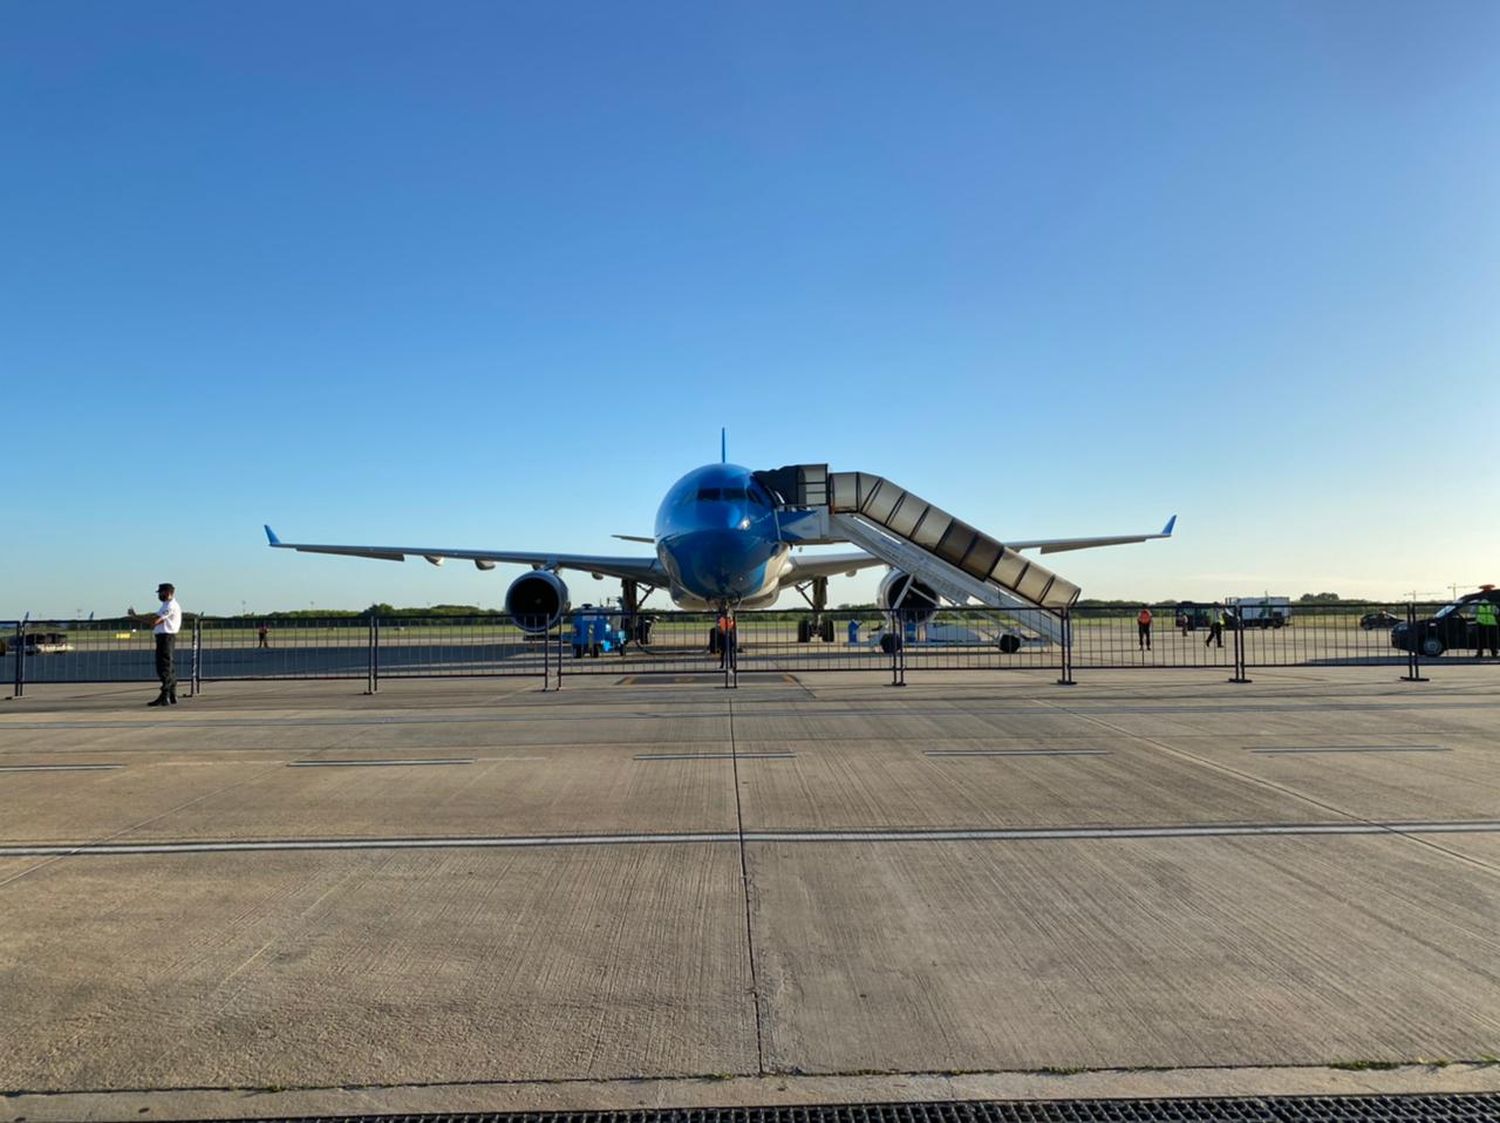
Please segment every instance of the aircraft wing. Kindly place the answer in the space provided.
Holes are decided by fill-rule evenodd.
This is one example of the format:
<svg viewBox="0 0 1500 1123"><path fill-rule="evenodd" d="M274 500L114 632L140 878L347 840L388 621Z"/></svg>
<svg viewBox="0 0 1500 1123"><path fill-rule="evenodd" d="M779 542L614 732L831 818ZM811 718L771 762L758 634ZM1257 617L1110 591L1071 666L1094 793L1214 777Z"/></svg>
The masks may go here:
<svg viewBox="0 0 1500 1123"><path fill-rule="evenodd" d="M472 561L480 568L489 568L498 563L510 563L530 565L536 568L569 569L655 584L665 584L666 575L656 557L623 557L534 552L417 547L283 543L270 527L266 525L265 530L270 547L297 551L403 561L410 556L420 557L437 566L447 559Z"/></svg>
<svg viewBox="0 0 1500 1123"><path fill-rule="evenodd" d="M1144 541L1171 537L1177 516L1173 514L1160 532L1126 535L1085 537L1041 540L1017 540L1005 539L1005 546L1016 551L1037 548L1042 554L1114 545L1138 543Z"/></svg>
<svg viewBox="0 0 1500 1123"><path fill-rule="evenodd" d="M813 577L823 577L852 574L859 569L886 564L880 559L863 551L850 553L830 554L812 554L794 555L791 560L791 566L782 585L795 584Z"/></svg>
<svg viewBox="0 0 1500 1123"><path fill-rule="evenodd" d="M791 567L783 581L784 585L795 584L813 577L849 575L860 569L885 564L878 558L863 552L855 553L794 555ZM1004 540L1008 548L1016 551L1037 548L1043 553L1049 553L1139 542L1171 537L1177 516L1173 515L1160 532L1125 535L1082 537L1062 539L1032 540Z"/></svg>

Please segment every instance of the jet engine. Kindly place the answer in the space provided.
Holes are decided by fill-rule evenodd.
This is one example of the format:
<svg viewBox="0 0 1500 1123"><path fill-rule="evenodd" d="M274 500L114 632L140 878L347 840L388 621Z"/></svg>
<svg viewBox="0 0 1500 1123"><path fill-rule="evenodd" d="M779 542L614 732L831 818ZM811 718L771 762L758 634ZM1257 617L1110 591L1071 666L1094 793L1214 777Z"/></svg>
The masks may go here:
<svg viewBox="0 0 1500 1123"><path fill-rule="evenodd" d="M505 607L512 620L524 633L537 634L547 631L570 609L567 585L553 571L535 570L516 579L508 588L505 599Z"/></svg>
<svg viewBox="0 0 1500 1123"><path fill-rule="evenodd" d="M881 582L877 591L877 604L881 609L897 611L905 617L921 622L929 620L935 615L940 603L939 595L928 585L912 575L892 568Z"/></svg>

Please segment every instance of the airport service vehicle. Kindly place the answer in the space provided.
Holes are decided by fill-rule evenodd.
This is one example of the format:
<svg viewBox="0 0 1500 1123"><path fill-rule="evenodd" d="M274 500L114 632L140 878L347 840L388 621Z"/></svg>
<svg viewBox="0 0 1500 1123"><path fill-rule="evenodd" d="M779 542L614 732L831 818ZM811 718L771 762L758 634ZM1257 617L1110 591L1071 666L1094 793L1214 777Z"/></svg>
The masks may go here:
<svg viewBox="0 0 1500 1123"><path fill-rule="evenodd" d="M628 639L627 633L619 626L620 620L586 603L574 617L571 644L575 658L580 658L586 653L596 658L602 653L614 651L623 655Z"/></svg>
<svg viewBox="0 0 1500 1123"><path fill-rule="evenodd" d="M1280 628L1291 623L1291 601L1285 597L1262 596L1258 597L1240 597L1226 598L1225 604L1243 627Z"/></svg>
<svg viewBox="0 0 1500 1123"><path fill-rule="evenodd" d="M32 656L47 654L59 654L71 652L75 649L66 633L45 633L27 632L21 639L25 655ZM8 637L0 637L0 656L7 652L9 644L16 641Z"/></svg>
<svg viewBox="0 0 1500 1123"><path fill-rule="evenodd" d="M867 644L888 655L909 646L938 647L995 647L1005 654L1015 654L1027 641L1026 637L1007 625L1005 621L998 619L980 625L941 623L915 616L908 616L898 620L899 628L887 628L882 620L873 627ZM857 644L857 622L851 622L850 643Z"/></svg>
<svg viewBox="0 0 1500 1123"><path fill-rule="evenodd" d="M1391 612L1383 610L1379 610L1362 615L1359 622L1361 628L1365 630L1372 630L1392 627L1401 622L1401 618Z"/></svg>
<svg viewBox="0 0 1500 1123"><path fill-rule="evenodd" d="M1391 628L1390 639L1392 646L1405 651L1419 650L1422 655L1437 657L1450 650L1474 650L1478 645L1479 636L1475 610L1480 602L1487 601L1500 608L1500 590L1487 584L1476 592L1460 597L1431 616L1416 622L1415 632L1405 620Z"/></svg>
<svg viewBox="0 0 1500 1123"><path fill-rule="evenodd" d="M626 634L633 634L636 614L647 597L663 589L677 607L692 611L730 611L771 606L785 590L796 589L813 609L814 622L799 639L833 641L826 599L828 578L882 565L889 569L876 594L879 607L931 619L942 603L980 603L1025 613L1035 629L1057 633L1055 613L1077 601L1080 589L1019 552L1034 549L1044 554L1171 537L1175 516L1159 532L1000 542L881 477L864 473L828 471L828 465L794 465L760 472L729 463L721 443L721 461L689 471L668 489L658 508L653 536L614 535L622 540L652 544L655 552L640 557L499 549L287 543L265 526L271 548L399 561L418 556L437 566L450 559L469 561L482 571L507 563L531 567L508 587L503 604L516 625L529 634L546 633L570 610L569 590L560 573L568 570L621 580L620 613ZM843 544L862 547L856 552L829 553L803 549Z"/></svg>

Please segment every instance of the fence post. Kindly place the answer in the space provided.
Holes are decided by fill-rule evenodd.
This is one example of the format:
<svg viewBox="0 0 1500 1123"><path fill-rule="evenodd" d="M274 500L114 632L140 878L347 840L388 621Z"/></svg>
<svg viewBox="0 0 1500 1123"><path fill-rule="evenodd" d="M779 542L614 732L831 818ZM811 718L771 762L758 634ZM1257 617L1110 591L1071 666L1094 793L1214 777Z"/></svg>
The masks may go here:
<svg viewBox="0 0 1500 1123"><path fill-rule="evenodd" d="M1407 654L1407 673L1400 681L1421 682L1430 681L1427 677L1420 675L1420 638L1418 634L1416 604L1414 600L1407 605L1407 635L1409 648Z"/></svg>
<svg viewBox="0 0 1500 1123"><path fill-rule="evenodd" d="M24 621L18 621L16 627L15 645L16 657L13 690L13 696L18 699L23 696L25 679L24 674L25 645L24 640Z"/></svg>
<svg viewBox="0 0 1500 1123"><path fill-rule="evenodd" d="M1060 674L1056 684L1069 686L1076 685L1072 672L1072 627L1071 612L1069 608L1065 607L1060 612Z"/></svg>
<svg viewBox="0 0 1500 1123"><path fill-rule="evenodd" d="M548 692L550 688L551 673L550 664L551 660L550 656L551 640L550 630L542 632L543 668L543 681L542 692ZM525 632L522 633L524 645Z"/></svg>
<svg viewBox="0 0 1500 1123"><path fill-rule="evenodd" d="M201 617L195 616L193 621L192 644L192 658L190 684L190 697L197 697L201 692Z"/></svg>
<svg viewBox="0 0 1500 1123"><path fill-rule="evenodd" d="M1234 654L1234 675L1227 681L1238 684L1246 684L1251 682L1246 673L1245 651L1244 644L1244 620L1238 611L1231 617L1234 636L1233 650Z"/></svg>
<svg viewBox="0 0 1500 1123"><path fill-rule="evenodd" d="M378 692L379 680L379 638L380 634L379 617L372 613L368 628L368 657L367 694L372 695Z"/></svg>
<svg viewBox="0 0 1500 1123"><path fill-rule="evenodd" d="M905 687L905 670L904 629L901 625L900 616L898 610L887 610L887 634L890 638L890 647L892 678L891 687Z"/></svg>
<svg viewBox="0 0 1500 1123"><path fill-rule="evenodd" d="M557 679L556 691L561 691L563 686L564 651L567 628L567 621L565 617L560 617L557 636L558 642L558 647L556 659Z"/></svg>

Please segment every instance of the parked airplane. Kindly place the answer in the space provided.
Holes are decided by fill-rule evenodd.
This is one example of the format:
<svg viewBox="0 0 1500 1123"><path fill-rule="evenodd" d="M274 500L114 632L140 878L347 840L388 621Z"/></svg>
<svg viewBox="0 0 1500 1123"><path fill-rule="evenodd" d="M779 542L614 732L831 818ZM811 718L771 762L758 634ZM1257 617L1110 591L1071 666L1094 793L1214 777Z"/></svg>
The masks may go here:
<svg viewBox="0 0 1500 1123"><path fill-rule="evenodd" d="M793 553L793 547L808 540L787 529L793 520L765 481L768 474L724 462L702 466L686 474L669 489L658 510L653 538L616 535L627 540L653 543L654 556L610 556L503 550L290 543L281 541L268 525L264 528L271 548L402 561L416 555L437 566L447 559L470 560L483 571L505 562L530 565L533 571L514 580L505 596L505 609L522 629L538 633L552 627L569 608L569 591L558 571L571 570L622 580L622 607L629 614L655 589L665 589L676 606L689 610L766 607L788 588L797 588L817 613L826 606L827 578L886 563L869 552ZM914 575L892 568L879 586L878 599L882 608L937 609L939 596ZM1006 542L1010 551L1037 548L1047 553L1170 537L1176 516L1158 533Z"/></svg>

